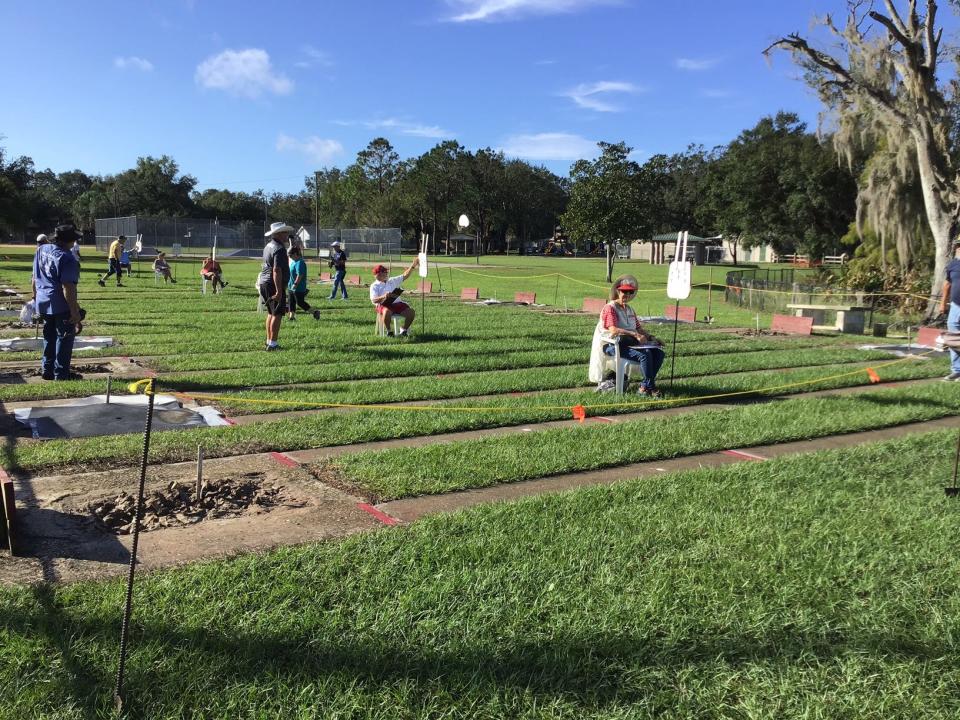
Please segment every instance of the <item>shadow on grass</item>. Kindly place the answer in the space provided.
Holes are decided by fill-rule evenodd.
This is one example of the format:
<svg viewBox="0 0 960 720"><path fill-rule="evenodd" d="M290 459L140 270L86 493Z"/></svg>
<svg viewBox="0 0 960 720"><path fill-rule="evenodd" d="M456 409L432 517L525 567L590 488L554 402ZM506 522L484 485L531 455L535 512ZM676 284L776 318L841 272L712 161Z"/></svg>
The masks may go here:
<svg viewBox="0 0 960 720"><path fill-rule="evenodd" d="M849 656L873 656L896 661L932 661L953 652L950 643L937 640L924 642L894 633L861 632L808 636L785 627L754 637L698 632L692 627L687 637L672 638L626 633L557 634L551 640L492 643L465 639L459 650L434 650L411 639L406 646L397 648L397 637L370 633L362 641L326 640L305 631L300 635L236 634L185 628L176 623L139 625L136 605L125 695L131 717L158 717L185 707L210 707L213 697L228 705L242 698L245 685L269 695L271 685L289 695L291 688L315 689L319 679L368 697L371 704L383 701L399 686L419 685L408 700L429 705L430 697L463 697L468 704L510 694L527 696L527 703L546 706L558 700L576 703L586 710L647 701L651 692L671 693L673 672L723 664L735 669L759 663L825 662ZM120 624L121 596L118 591L116 612L109 618L85 618L66 611L49 585L33 587L34 611L30 614L5 613L0 625L8 634L31 637L29 652L37 652L39 645L62 658L63 672L51 673L51 700L71 698L91 712L109 707ZM643 669L668 670L668 678L643 679ZM233 687L237 697L224 695L223 687ZM189 685L191 695L182 695L184 685Z"/></svg>

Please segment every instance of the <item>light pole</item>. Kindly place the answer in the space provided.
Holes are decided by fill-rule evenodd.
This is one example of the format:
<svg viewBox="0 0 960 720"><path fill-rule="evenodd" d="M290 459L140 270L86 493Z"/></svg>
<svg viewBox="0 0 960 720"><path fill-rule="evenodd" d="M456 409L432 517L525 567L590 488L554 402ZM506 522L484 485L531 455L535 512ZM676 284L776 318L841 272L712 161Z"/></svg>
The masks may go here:
<svg viewBox="0 0 960 720"><path fill-rule="evenodd" d="M465 214L461 214L458 219L458 228L463 232L470 224L470 218ZM475 249L477 266L479 263L479 258L480 250L479 245L480 241L479 232L479 227L476 231Z"/></svg>
<svg viewBox="0 0 960 720"><path fill-rule="evenodd" d="M318 258L320 253L319 228L319 179L320 171L315 171L314 175L315 191L314 197L315 209L315 232L317 252Z"/></svg>

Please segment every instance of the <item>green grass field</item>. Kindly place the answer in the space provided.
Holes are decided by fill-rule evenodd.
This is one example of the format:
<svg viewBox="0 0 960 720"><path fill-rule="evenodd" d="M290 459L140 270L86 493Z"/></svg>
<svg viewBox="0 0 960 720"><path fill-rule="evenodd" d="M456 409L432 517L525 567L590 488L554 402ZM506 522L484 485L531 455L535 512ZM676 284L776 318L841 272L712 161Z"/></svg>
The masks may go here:
<svg viewBox="0 0 960 720"><path fill-rule="evenodd" d="M952 472L956 432L935 432L847 449L675 474L482 507L351 538L159 571L139 579L128 678L131 718L293 718L792 718L957 717L957 560L951 554L958 509L941 490ZM192 460L200 443L207 458L310 449L530 424L530 432L374 451L359 446L319 464L367 497L408 498L741 447L885 428L960 414L960 385L928 382L949 372L946 358L903 359L859 348L867 338L831 335L791 338L749 334L758 316L723 303L724 269L695 268L691 304L716 321L678 328L672 387L669 357L660 377L663 401L594 393L586 369L596 316L572 312L587 297L604 297L603 261L544 258L442 259L430 272L435 296L410 299L419 315L412 338L377 338L366 288L350 288L350 301L324 299L330 285L312 285L308 299L322 314L282 323L280 352L266 354L253 284L259 262L224 259L228 288L218 296L199 294L199 261L177 262L178 285L156 285L147 265L122 288L95 284L101 266L87 252L78 296L89 314L85 334L114 336L115 347L75 356L75 364L128 356L156 374L159 391L186 393L248 422L235 426L153 433L151 463ZM108 718L124 586L112 581L0 588L0 718ZM0 461L9 470L31 476L135 465L142 439L133 434L43 442L8 437ZM58 383L0 383L0 403L65 398L103 392L106 380L92 378ZM666 305L666 268L621 261L616 270L639 276L638 313L660 315ZM0 248L0 280L29 291L31 248ZM482 297L509 300L517 291L535 291L544 308L460 304L463 287L479 287ZM578 404L588 416L626 419L539 429L535 423L571 419ZM37 353L5 353L0 360L35 362ZM872 387L868 369L898 387ZM670 345L673 327L651 326ZM812 398L811 392L835 389L847 394ZM3 338L33 333L6 327ZM370 280L366 266L347 270Z"/></svg>
<svg viewBox="0 0 960 720"><path fill-rule="evenodd" d="M936 433L850 450L698 471L476 509L346 541L283 550L154 574L140 580L127 683L130 717L268 718L611 718L697 717L954 718L959 711L957 556L953 551L958 507L943 497L942 480L950 472L955 433ZM122 582L0 590L0 714L13 718L109 717Z"/></svg>

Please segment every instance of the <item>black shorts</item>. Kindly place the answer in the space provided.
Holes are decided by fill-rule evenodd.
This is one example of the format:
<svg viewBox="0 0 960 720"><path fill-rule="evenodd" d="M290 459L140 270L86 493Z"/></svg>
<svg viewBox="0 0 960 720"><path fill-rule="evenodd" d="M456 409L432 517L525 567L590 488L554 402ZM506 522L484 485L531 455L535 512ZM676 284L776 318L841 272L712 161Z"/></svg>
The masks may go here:
<svg viewBox="0 0 960 720"><path fill-rule="evenodd" d="M259 291L269 314L272 316L283 316L287 311L287 297L285 292L281 292L278 300L274 301L271 297L276 293L272 283L265 283L260 285Z"/></svg>

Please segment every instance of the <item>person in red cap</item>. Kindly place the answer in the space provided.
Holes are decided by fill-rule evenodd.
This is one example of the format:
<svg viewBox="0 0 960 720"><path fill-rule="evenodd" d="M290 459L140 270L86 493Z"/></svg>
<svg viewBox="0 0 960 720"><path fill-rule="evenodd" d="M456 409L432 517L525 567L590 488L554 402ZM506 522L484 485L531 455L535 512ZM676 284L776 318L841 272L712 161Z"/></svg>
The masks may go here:
<svg viewBox="0 0 960 720"><path fill-rule="evenodd" d="M406 303L397 299L402 290L401 285L418 266L419 260L415 258L409 267L400 275L388 277L388 268L380 263L371 270L377 279L370 285L370 300L375 305L377 313L381 315L383 324L388 330L388 334L392 334L391 328L391 318L396 314L402 316L405 322L403 328L399 331L399 335L404 336L408 335L415 316L414 310Z"/></svg>
<svg viewBox="0 0 960 720"><path fill-rule="evenodd" d="M609 356L615 355L616 349L612 343L619 343L621 357L639 364L644 377L638 390L638 394L658 398L660 394L656 387L656 376L665 358L662 342L644 329L635 312L629 305L636 295L638 288L638 281L633 275L623 275L616 279L611 288L611 301L602 309L598 326L600 337L605 344L602 351ZM610 380L601 380L598 390L605 390L614 388L614 382Z"/></svg>

